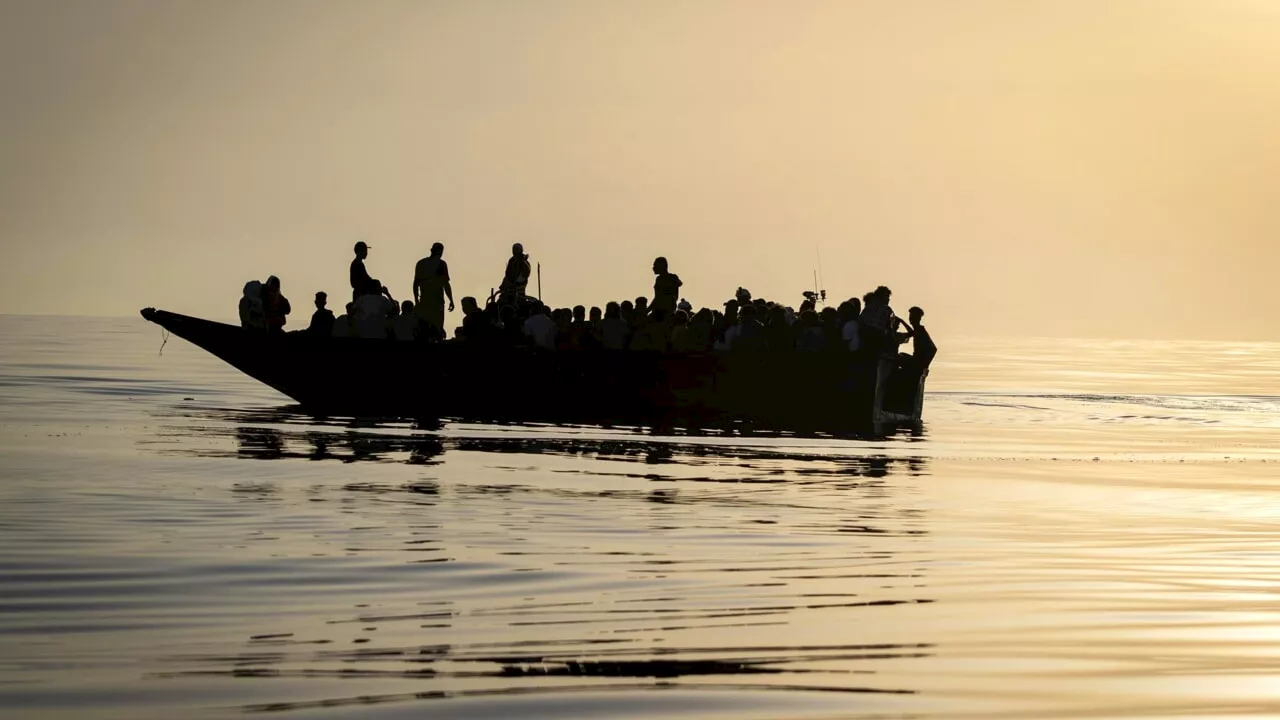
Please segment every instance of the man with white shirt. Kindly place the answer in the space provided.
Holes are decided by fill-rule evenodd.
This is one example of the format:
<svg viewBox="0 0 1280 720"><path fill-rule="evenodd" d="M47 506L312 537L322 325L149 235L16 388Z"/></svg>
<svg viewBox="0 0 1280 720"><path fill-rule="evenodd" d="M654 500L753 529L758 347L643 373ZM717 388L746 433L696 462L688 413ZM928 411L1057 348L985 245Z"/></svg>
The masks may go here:
<svg viewBox="0 0 1280 720"><path fill-rule="evenodd" d="M524 323L524 334L532 339L536 347L547 349L554 349L556 340L557 328L555 323L550 317L549 307L540 303L531 313Z"/></svg>

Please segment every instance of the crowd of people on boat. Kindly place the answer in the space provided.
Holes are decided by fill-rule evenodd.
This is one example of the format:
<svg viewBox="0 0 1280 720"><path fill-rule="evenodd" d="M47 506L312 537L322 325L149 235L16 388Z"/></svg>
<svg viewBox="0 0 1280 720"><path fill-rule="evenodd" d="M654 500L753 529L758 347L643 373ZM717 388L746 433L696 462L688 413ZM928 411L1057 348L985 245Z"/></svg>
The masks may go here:
<svg viewBox="0 0 1280 720"><path fill-rule="evenodd" d="M825 298L825 292L806 292L798 309L757 297L741 286L722 309L696 309L680 296L683 284L662 256L653 261L654 291L652 299L644 296L593 307L552 308L526 293L532 267L521 243L514 244L500 285L483 306L472 296L461 298L463 320L449 341L444 328L445 313L456 310L444 245L435 242L428 255L415 265L412 299L397 303L386 286L369 274L365 264L370 247L358 241L350 267L351 300L341 315L333 315L325 291L315 293L315 310L304 333L317 337L380 339L408 342L452 342L489 346L526 346L552 351L604 349L685 353L720 352L853 352L924 371L933 360L938 350L923 322L924 310L913 306L904 322L890 307L891 291L883 285L859 298L850 298L833 307L817 307ZM264 282L246 283L239 307L241 326L258 332L283 333L291 307L275 275ZM900 355L898 349L910 341L914 352Z"/></svg>

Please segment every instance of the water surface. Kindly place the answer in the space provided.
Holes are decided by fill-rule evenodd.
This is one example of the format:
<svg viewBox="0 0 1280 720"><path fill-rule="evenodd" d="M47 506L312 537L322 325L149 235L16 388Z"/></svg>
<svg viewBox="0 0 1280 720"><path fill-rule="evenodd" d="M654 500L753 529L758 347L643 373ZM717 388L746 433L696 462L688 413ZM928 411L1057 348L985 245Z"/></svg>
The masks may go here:
<svg viewBox="0 0 1280 720"><path fill-rule="evenodd" d="M0 341L0 711L15 717L360 717L975 718L1272 717L1280 710L1280 526L1274 513L1280 455L1280 345L1255 344L945 339L931 382L924 427L877 439L709 434L654 436L643 429L405 423L307 417L285 399L176 339L139 320L2 317Z"/></svg>

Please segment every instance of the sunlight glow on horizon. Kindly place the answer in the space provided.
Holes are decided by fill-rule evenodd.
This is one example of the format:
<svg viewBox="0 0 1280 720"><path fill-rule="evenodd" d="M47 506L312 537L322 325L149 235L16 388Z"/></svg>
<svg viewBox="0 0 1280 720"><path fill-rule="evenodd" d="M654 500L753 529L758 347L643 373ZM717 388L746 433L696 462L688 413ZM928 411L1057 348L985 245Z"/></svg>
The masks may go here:
<svg viewBox="0 0 1280 720"><path fill-rule="evenodd" d="M352 242L371 242L370 271L406 298L414 262L436 240L446 243L456 294L484 297L497 282L511 242L522 241L542 268L549 303L595 305L652 292L651 259L666 254L696 305L718 306L739 285L794 304L811 284L819 251L826 288L835 299L888 283L899 306L923 305L936 333L1278 338L1271 320L1280 308L1271 275L1280 257L1272 189L1280 178L1280 88L1276 87L1280 13L1267 3L1182 0L1084 4L1064 0L864 3L751 1L698 3L482 2L155 3L127 0L58 3L0 0L0 233L9 257L0 277L0 311L128 315L146 305L227 320L246 280L279 274L296 309L290 327L303 324L315 289L343 297Z"/></svg>

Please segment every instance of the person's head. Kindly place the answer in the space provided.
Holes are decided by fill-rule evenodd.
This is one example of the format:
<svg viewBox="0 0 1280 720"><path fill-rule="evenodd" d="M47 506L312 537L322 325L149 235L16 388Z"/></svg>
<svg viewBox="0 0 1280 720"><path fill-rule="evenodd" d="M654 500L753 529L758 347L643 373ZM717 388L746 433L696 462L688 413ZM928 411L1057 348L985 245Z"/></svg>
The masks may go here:
<svg viewBox="0 0 1280 720"><path fill-rule="evenodd" d="M823 324L831 326L839 325L840 321L840 315L835 308L826 307L821 310L819 316Z"/></svg>
<svg viewBox="0 0 1280 720"><path fill-rule="evenodd" d="M753 304L747 304L743 306L739 312L739 318L743 323L756 320L758 313L757 307Z"/></svg>
<svg viewBox="0 0 1280 720"><path fill-rule="evenodd" d="M405 315L412 314L414 309L414 305L413 301L409 300L405 300L400 304L401 313Z"/></svg>
<svg viewBox="0 0 1280 720"><path fill-rule="evenodd" d="M354 309L354 302L348 302L345 306L345 312L350 315Z"/></svg>
<svg viewBox="0 0 1280 720"><path fill-rule="evenodd" d="M442 256L444 251L444 246L441 242L437 242L432 244L430 251L432 257L438 258Z"/></svg>
<svg viewBox="0 0 1280 720"><path fill-rule="evenodd" d="M655 274L664 274L668 272L668 260L664 257L657 257L653 262L652 269Z"/></svg>
<svg viewBox="0 0 1280 720"><path fill-rule="evenodd" d="M572 310L572 317L574 322L584 322L586 318L586 308L581 305L575 305Z"/></svg>
<svg viewBox="0 0 1280 720"><path fill-rule="evenodd" d="M758 316L763 316L768 309L769 303L765 298L755 298L752 302L752 304L756 309Z"/></svg>
<svg viewBox="0 0 1280 720"><path fill-rule="evenodd" d="M818 326L818 315L812 309L802 311L797 322L804 328L812 328Z"/></svg>
<svg viewBox="0 0 1280 720"><path fill-rule="evenodd" d="M512 244L512 257L523 259L525 257L524 253L524 249L522 243L516 243Z"/></svg>
<svg viewBox="0 0 1280 720"><path fill-rule="evenodd" d="M801 304L800 309L800 313L802 314L807 311L811 311L815 309L815 301L810 298L806 298Z"/></svg>
<svg viewBox="0 0 1280 720"><path fill-rule="evenodd" d="M888 304L891 298L891 290L885 286L879 286L873 293L877 300L885 304Z"/></svg>
<svg viewBox="0 0 1280 720"><path fill-rule="evenodd" d="M684 326L688 325L690 319L688 313L683 310L677 310L673 316L673 322L675 326Z"/></svg>
<svg viewBox="0 0 1280 720"><path fill-rule="evenodd" d="M746 289L740 286L735 293L735 297L740 305L750 302L752 297L750 292Z"/></svg>
<svg viewBox="0 0 1280 720"><path fill-rule="evenodd" d="M621 307L617 301L610 301L605 305L604 314L605 318L619 318L621 314Z"/></svg>
<svg viewBox="0 0 1280 720"><path fill-rule="evenodd" d="M875 303L875 296L873 292L869 292L863 295L863 303L865 307L872 307Z"/></svg>
<svg viewBox="0 0 1280 720"><path fill-rule="evenodd" d="M479 312L478 300L472 296L464 296L461 301L461 305L464 315L470 315Z"/></svg>
<svg viewBox="0 0 1280 720"><path fill-rule="evenodd" d="M364 241L360 241L354 244L354 252L356 257L363 260L368 256L369 247Z"/></svg>
<svg viewBox="0 0 1280 720"><path fill-rule="evenodd" d="M924 316L924 312L919 306L912 306L908 312L909 323L914 326L919 325ZM945 318L944 323L945 325Z"/></svg>
<svg viewBox="0 0 1280 720"><path fill-rule="evenodd" d="M697 311L691 320L692 324L702 324L709 325L715 320L712 311L707 308L702 308Z"/></svg>
<svg viewBox="0 0 1280 720"><path fill-rule="evenodd" d="M648 309L648 301L646 297L641 296L636 298L634 305L636 313L642 315L647 313Z"/></svg>
<svg viewBox="0 0 1280 720"><path fill-rule="evenodd" d="M677 309L682 310L686 312L691 314L693 312L693 308L691 304L685 298L681 298L677 305Z"/></svg>
<svg viewBox="0 0 1280 720"><path fill-rule="evenodd" d="M597 306L593 306L589 312L589 320L594 323L602 320L603 314L602 309Z"/></svg>
<svg viewBox="0 0 1280 720"><path fill-rule="evenodd" d="M324 309L327 303L327 295L324 291L320 291L315 294L315 305L317 309Z"/></svg>

